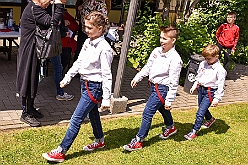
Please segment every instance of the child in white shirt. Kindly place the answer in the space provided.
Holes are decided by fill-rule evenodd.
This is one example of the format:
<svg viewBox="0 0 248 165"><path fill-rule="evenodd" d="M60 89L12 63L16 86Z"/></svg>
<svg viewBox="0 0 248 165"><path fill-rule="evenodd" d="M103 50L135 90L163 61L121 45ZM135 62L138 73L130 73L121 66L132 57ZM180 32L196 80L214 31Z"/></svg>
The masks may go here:
<svg viewBox="0 0 248 165"><path fill-rule="evenodd" d="M160 36L160 40L161 46L154 49L150 56L146 65L142 69L134 78L131 82L131 88L135 87L139 81L141 81L144 77L149 76L151 95L148 100L142 116L142 121L141 126L138 133L134 139L128 144L123 146L124 149L130 151L137 150L142 148L144 138L148 135L153 116L158 109L162 115L166 126L166 130L158 136L163 139L166 139L177 132L177 130L174 124L170 110L171 108L171 102L175 99L178 86L182 62L181 58L175 49L174 45L177 39L178 31L176 27L172 26L166 27L160 27L161 32Z"/></svg>
<svg viewBox="0 0 248 165"><path fill-rule="evenodd" d="M213 117L208 109L211 105L213 107L217 106L219 101L221 101L222 97L224 94L224 87L226 74L226 70L223 67L218 59L219 55L219 50L218 46L211 44L210 44L202 51L202 55L206 59L200 63L197 74L196 79L191 89L190 90L191 95L195 89L199 90L198 91L198 103L199 107L197 112L196 115L196 119L192 129L188 134L183 136L187 139L190 140L194 139L197 135L197 133L200 129L201 127L204 128L208 128L215 122L215 118ZM206 122L202 125L202 123L204 119L204 117L206 118Z"/></svg>
<svg viewBox="0 0 248 165"><path fill-rule="evenodd" d="M83 148L86 151L92 151L92 150L105 147L104 139L104 135L102 129L98 108L98 102L102 101L101 107L102 109L110 107L110 101L112 81L111 65L113 58L113 54L112 49L108 43L104 38L103 33L104 35L105 29L109 26L108 18L102 14L98 12L93 12L85 17L85 30L89 38L85 41L79 56L65 76L63 80L60 82L60 86L63 87L70 83L71 80L78 72L81 76L80 80L81 86L81 97L79 102L71 118L69 127L64 138L62 142L58 147L58 148L48 153L43 153L42 156L49 161L62 162L64 161L66 152L67 152L75 139L79 131L80 127L86 116L89 112L90 121L93 129L93 133L95 137L95 141L91 144L88 145Z"/></svg>

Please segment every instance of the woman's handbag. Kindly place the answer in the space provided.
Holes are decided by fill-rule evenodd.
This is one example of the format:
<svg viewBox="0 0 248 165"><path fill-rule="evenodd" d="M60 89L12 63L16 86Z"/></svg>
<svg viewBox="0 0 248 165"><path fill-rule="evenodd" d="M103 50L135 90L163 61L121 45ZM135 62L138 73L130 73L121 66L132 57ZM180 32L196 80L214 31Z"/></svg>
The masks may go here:
<svg viewBox="0 0 248 165"><path fill-rule="evenodd" d="M36 28L35 35L35 47L38 59L49 59L58 55L62 53L62 45L61 36L60 32L56 26L55 28L53 21L55 20L53 19L54 13L54 4L53 2L52 11L52 21L50 26L48 30L41 30L38 25L37 27L36 20L35 21ZM31 9L33 14L33 6ZM34 14L33 15L34 17ZM35 16L34 18L35 19Z"/></svg>

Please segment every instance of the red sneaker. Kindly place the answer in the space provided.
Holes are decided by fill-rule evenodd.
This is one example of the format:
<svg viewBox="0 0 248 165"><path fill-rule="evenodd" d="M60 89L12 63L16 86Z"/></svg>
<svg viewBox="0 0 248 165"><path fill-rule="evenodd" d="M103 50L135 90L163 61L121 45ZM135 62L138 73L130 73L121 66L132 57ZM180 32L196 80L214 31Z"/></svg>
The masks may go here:
<svg viewBox="0 0 248 165"><path fill-rule="evenodd" d="M56 149L52 150L51 152L47 153L43 153L42 156L49 161L58 162L63 162L65 159L65 154L64 154L60 152Z"/></svg>
<svg viewBox="0 0 248 165"><path fill-rule="evenodd" d="M192 131L190 132L186 135L183 136L188 140L191 140L195 138L196 138L197 135L195 131Z"/></svg>
<svg viewBox="0 0 248 165"><path fill-rule="evenodd" d="M213 116L211 119L206 121L201 127L204 128L209 128L216 120Z"/></svg>
<svg viewBox="0 0 248 165"><path fill-rule="evenodd" d="M133 140L132 138L132 141L128 144L123 146L124 149L131 152L132 151L142 149L143 142L142 144L142 142L138 142L135 137Z"/></svg>
<svg viewBox="0 0 248 165"><path fill-rule="evenodd" d="M171 127L173 128L167 129L163 132L163 133L159 135L159 138L166 139L170 138L169 137L177 132L177 130L175 126Z"/></svg>
<svg viewBox="0 0 248 165"><path fill-rule="evenodd" d="M86 146L84 146L83 150L88 151L93 151L95 149L101 148L105 147L105 143L103 142L95 142Z"/></svg>

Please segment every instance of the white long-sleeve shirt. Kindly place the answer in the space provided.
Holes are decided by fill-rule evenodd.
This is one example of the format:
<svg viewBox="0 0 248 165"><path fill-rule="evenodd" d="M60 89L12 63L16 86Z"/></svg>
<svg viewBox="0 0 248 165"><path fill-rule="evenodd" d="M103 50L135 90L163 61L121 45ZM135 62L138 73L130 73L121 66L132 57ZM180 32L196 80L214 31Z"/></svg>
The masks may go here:
<svg viewBox="0 0 248 165"><path fill-rule="evenodd" d="M62 81L66 84L69 84L72 78L78 73L81 75L81 79L97 82L102 82L103 96L102 105L105 106L110 106L110 101L112 85L112 80L111 65L113 58L113 53L112 49L109 44L104 38L104 36L103 36L91 41L90 38L86 39L80 53L78 58L73 64L73 65L66 74Z"/></svg>
<svg viewBox="0 0 248 165"><path fill-rule="evenodd" d="M204 59L199 65L199 66L196 77L195 79L196 79L192 87L194 89L196 89L198 85L200 85L206 87L210 87L214 89L217 89L214 94L214 97L213 102L217 102L221 101L222 97L224 94L224 88L226 73L227 75L226 71L220 63L219 61L213 64L214 65L209 65Z"/></svg>
<svg viewBox="0 0 248 165"><path fill-rule="evenodd" d="M171 48L168 52L164 53L162 53L162 48L160 47L156 47L152 52L146 64L139 73L137 73L133 80L137 82L141 81L144 77L149 76L149 81L155 84L157 83L160 84L165 85L169 87L169 90L165 99L165 105L170 106L171 106L171 102L175 100L177 90L179 81L180 73L182 66L182 62L181 58L175 49L175 47Z"/></svg>

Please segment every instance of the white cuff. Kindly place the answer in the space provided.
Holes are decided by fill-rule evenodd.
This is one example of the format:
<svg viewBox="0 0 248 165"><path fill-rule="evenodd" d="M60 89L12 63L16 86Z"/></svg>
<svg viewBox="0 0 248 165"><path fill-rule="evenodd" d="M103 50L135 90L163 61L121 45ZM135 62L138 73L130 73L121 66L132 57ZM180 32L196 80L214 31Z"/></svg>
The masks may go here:
<svg viewBox="0 0 248 165"><path fill-rule="evenodd" d="M220 100L216 98L214 98L212 102L217 102L217 104Z"/></svg>
<svg viewBox="0 0 248 165"><path fill-rule="evenodd" d="M101 105L102 106L110 106L110 100L104 100L103 98Z"/></svg>
<svg viewBox="0 0 248 165"><path fill-rule="evenodd" d="M171 106L171 102L170 102L166 100L165 101L165 105L167 106Z"/></svg>

